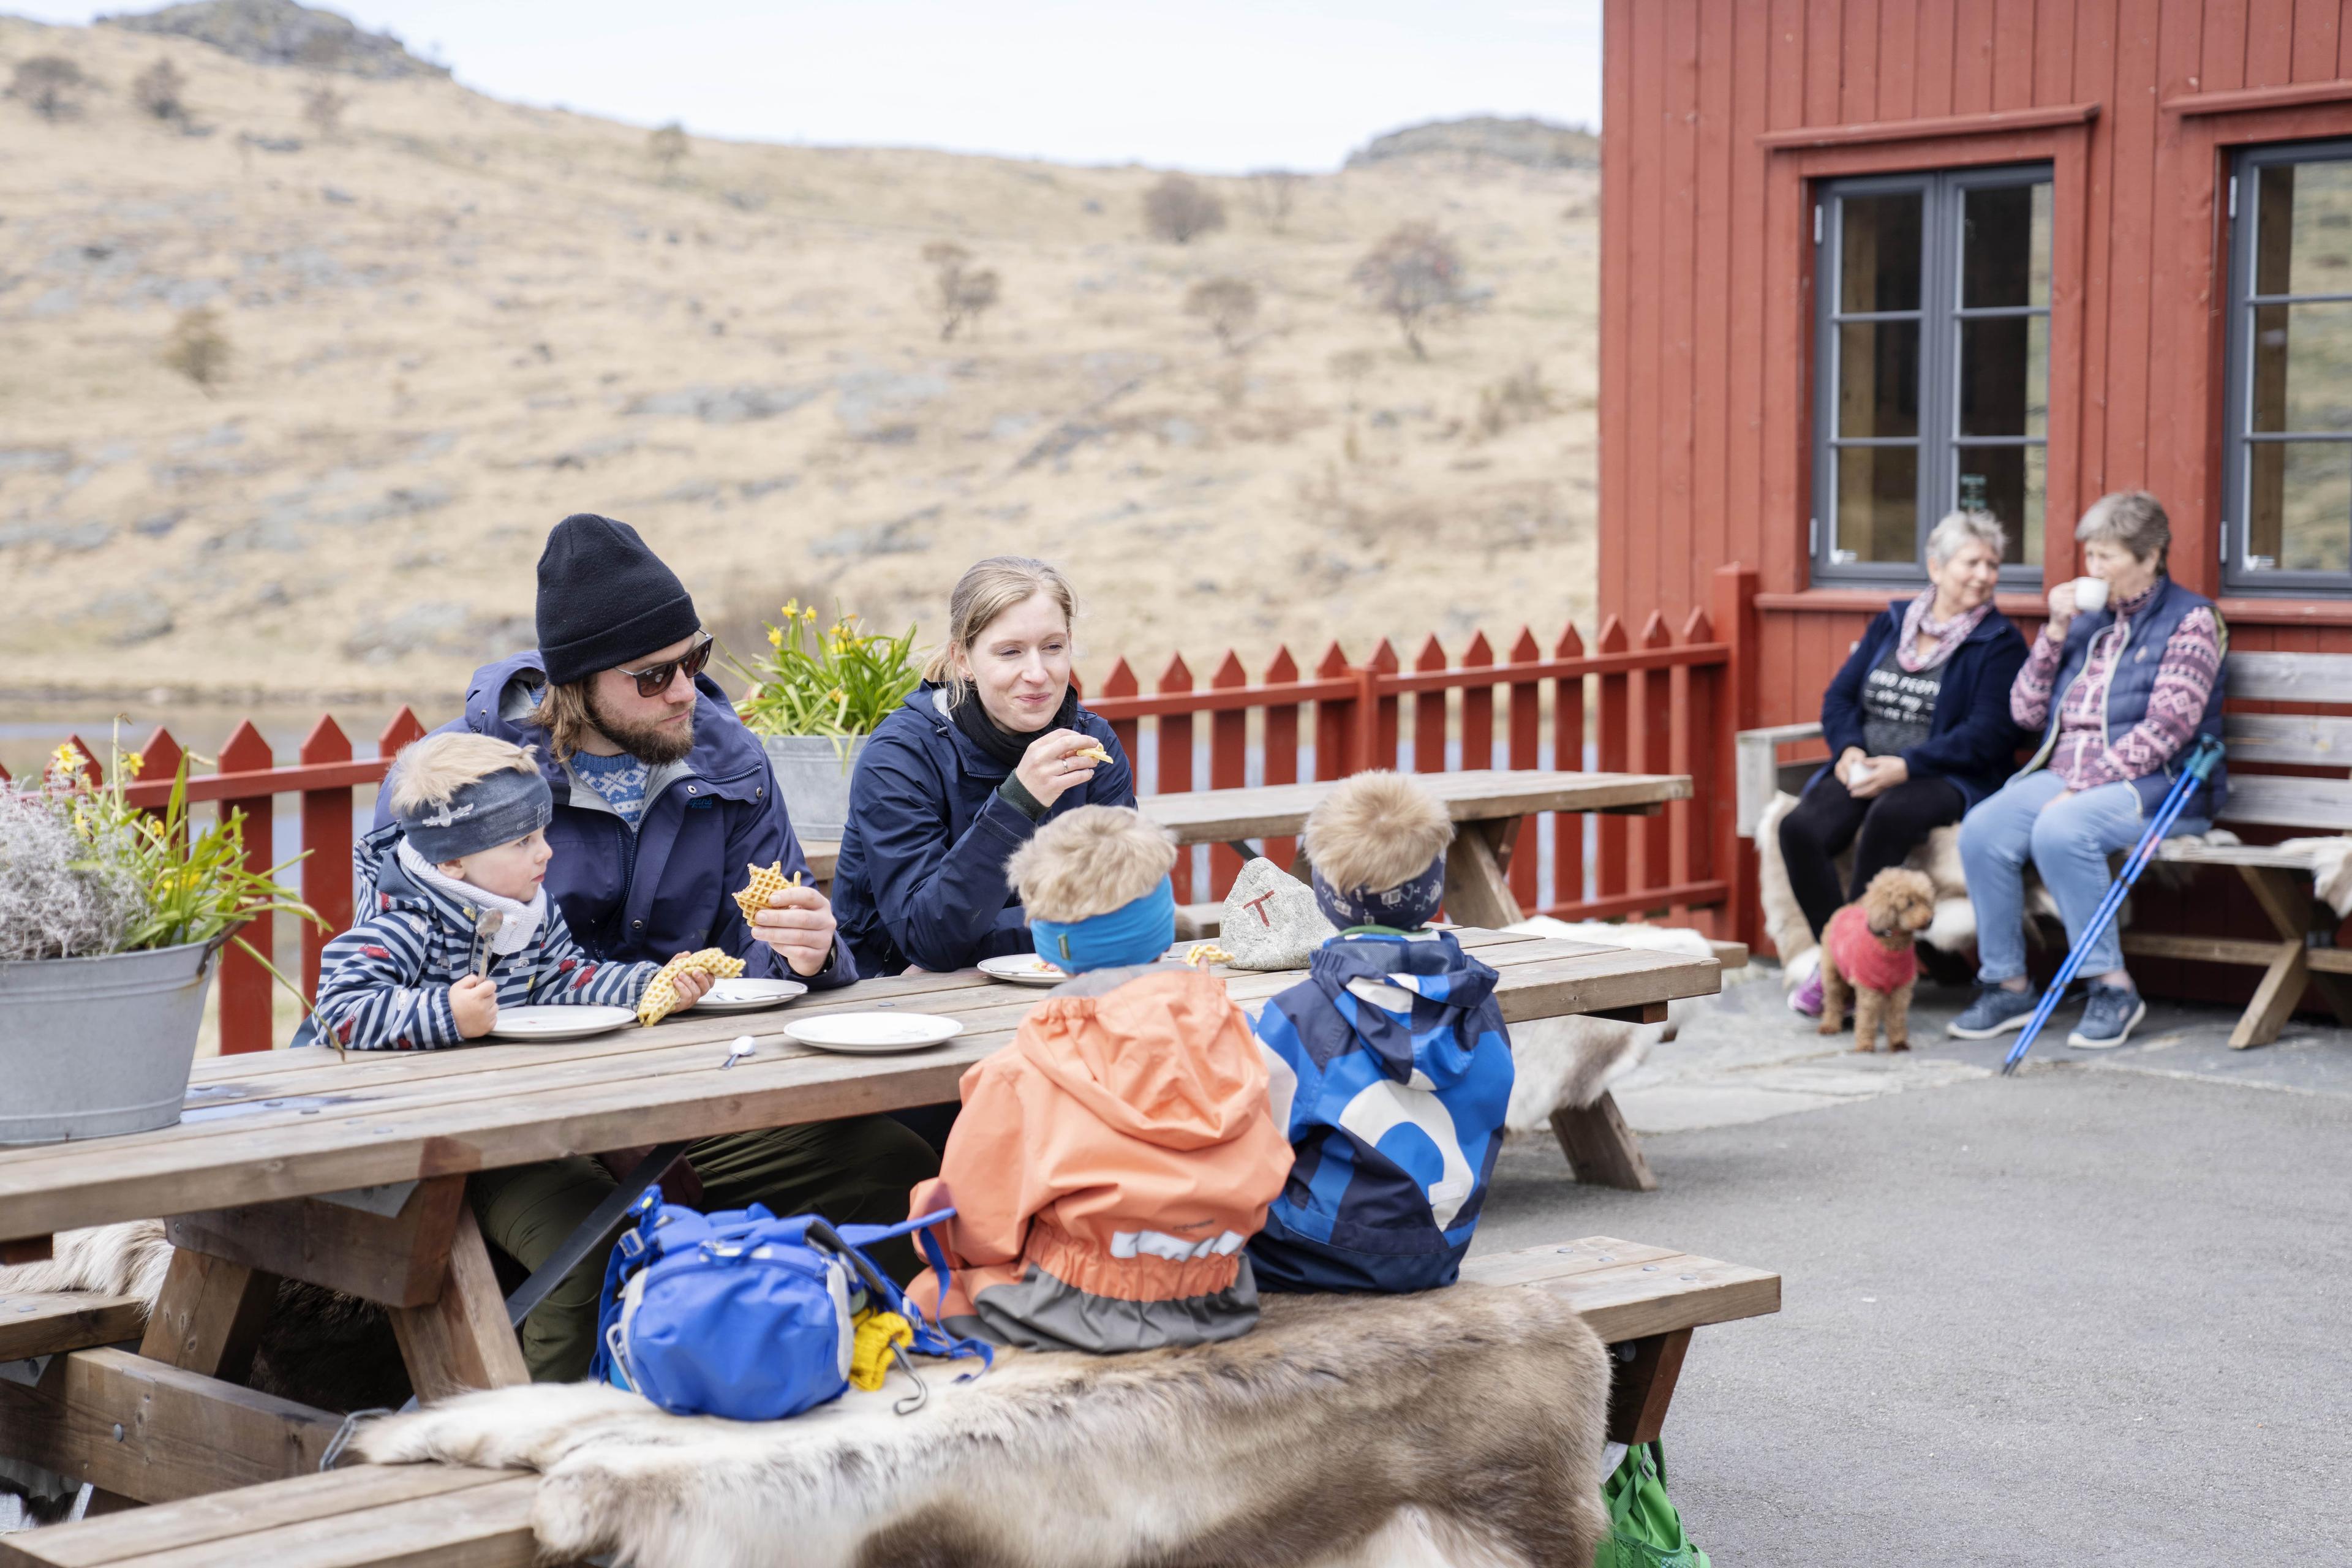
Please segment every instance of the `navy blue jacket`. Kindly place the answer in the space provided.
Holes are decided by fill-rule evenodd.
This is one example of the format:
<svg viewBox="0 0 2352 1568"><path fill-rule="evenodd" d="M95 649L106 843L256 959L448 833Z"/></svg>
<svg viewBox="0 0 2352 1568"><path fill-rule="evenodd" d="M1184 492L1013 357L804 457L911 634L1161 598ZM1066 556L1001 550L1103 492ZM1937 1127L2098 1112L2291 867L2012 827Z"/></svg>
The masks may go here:
<svg viewBox="0 0 2352 1568"><path fill-rule="evenodd" d="M1912 778L1942 777L1958 786L1969 806L2000 788L2014 769L2016 752L2030 736L2011 719L2010 690L2027 657L2027 646L2013 624L1994 608L1939 668L1941 682L1927 741L1900 753ZM1862 700L1866 678L1899 636L1911 598L1904 598L1874 619L1856 648L1823 692L1822 727L1833 760L1850 747L1864 749ZM1808 790L1829 773L1826 766L1807 782Z"/></svg>
<svg viewBox="0 0 2352 1568"><path fill-rule="evenodd" d="M898 973L910 964L935 973L967 968L984 957L1033 952L1024 912L1005 875L1005 863L1039 826L996 793L1011 771L975 746L934 703L937 687L925 683L878 726L861 750L851 783L849 812L832 889L835 911L861 973ZM1065 792L1047 813L1046 821L1085 804L1132 806L1135 801L1131 766L1108 722L1080 705L1072 727L1096 739L1113 757L1082 789Z"/></svg>
<svg viewBox="0 0 2352 1568"><path fill-rule="evenodd" d="M1408 935L1367 933L1329 939L1309 957L1309 977L1270 999L1253 1026L1268 1059L1270 1098L1296 1152L1293 1171L1248 1250L1260 1289L1277 1290L1413 1291L1453 1283L1473 1236L1503 1140L1515 1069L1507 1031L1493 993L1497 973L1462 951L1452 932L1423 931Z"/></svg>
<svg viewBox="0 0 2352 1568"><path fill-rule="evenodd" d="M468 730L536 748L555 802L547 837L554 851L545 883L576 941L599 961L664 962L677 953L715 946L745 960L747 976L801 979L815 989L845 984L857 978L846 942L838 937L831 962L815 976L796 976L771 947L753 937L731 895L747 881L748 867L782 861L786 877L809 871L761 742L742 725L720 688L707 673L698 678L694 743L678 773L649 801L635 833L594 794L585 805L572 803L571 773L552 758L549 732L519 721L545 679L539 654L531 651L484 668L470 681L463 715L441 731ZM380 828L391 819L380 795L374 820Z"/></svg>

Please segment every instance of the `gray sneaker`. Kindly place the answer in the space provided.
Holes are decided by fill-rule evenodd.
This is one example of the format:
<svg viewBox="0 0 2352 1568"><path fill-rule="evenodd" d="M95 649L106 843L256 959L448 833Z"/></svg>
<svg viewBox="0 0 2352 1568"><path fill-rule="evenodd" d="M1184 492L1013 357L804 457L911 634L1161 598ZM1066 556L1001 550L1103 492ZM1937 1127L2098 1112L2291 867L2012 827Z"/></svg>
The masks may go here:
<svg viewBox="0 0 2352 1568"><path fill-rule="evenodd" d="M2038 994L2030 987L2023 991L2011 991L1997 984L1980 984L1977 997L1964 1012L1947 1025L1947 1035L1961 1038L1982 1039L2023 1027L2037 1005Z"/></svg>
<svg viewBox="0 0 2352 1568"><path fill-rule="evenodd" d="M2066 1043L2074 1048L2091 1050L2110 1049L2125 1044L2131 1031L2146 1016L2147 1005L2135 988L2094 983L2089 987L2085 1008L2079 1024Z"/></svg>

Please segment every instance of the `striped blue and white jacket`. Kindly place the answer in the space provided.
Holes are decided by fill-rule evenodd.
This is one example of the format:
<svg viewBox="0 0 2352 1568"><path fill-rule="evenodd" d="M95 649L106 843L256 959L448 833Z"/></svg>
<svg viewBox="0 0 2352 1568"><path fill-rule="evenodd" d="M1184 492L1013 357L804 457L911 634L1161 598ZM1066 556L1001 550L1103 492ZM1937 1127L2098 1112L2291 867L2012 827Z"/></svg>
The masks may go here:
<svg viewBox="0 0 2352 1568"><path fill-rule="evenodd" d="M1493 994L1497 973L1462 950L1450 931L1420 931L1409 934L1371 931L1330 938L1310 956L1309 977L1268 1001L1254 1026L1268 1064L1274 1110L1295 1147L1289 1181L1248 1249L1262 1290L1412 1291L1451 1284L1472 1238L1503 1138L1515 1070L1507 1032Z"/></svg>
<svg viewBox="0 0 2352 1568"><path fill-rule="evenodd" d="M318 1004L293 1044L331 1043L353 1049L433 1049L463 1045L449 1003L449 987L468 973L478 951L474 910L408 875L393 851L400 834L395 826L369 834L355 848L356 901L376 911L332 941L323 952ZM658 963L597 962L575 942L552 898L535 940L512 955L489 955L485 973L496 984L499 1005L598 1005L635 1006Z"/></svg>

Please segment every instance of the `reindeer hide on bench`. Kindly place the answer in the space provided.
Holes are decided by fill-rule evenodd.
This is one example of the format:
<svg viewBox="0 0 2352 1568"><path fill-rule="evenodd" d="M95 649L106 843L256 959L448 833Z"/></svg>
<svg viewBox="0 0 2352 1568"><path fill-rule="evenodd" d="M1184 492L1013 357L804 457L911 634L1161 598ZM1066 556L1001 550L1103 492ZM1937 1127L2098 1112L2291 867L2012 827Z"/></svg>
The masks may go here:
<svg viewBox="0 0 2352 1568"><path fill-rule="evenodd" d="M789 1421L758 1424L667 1415L633 1394L589 1384L529 1386L470 1394L363 1427L355 1447L373 1462L438 1461L541 1471L532 1526L551 1562L609 1553L636 1568L748 1568L787 1560L804 1568L1294 1568L1318 1565L1588 1568L1607 1523L1598 1502L1610 1367L1602 1345L1573 1310L1535 1291L1467 1285L1405 1297L1268 1296L1258 1329L1227 1343L1113 1356L999 1352L995 1369L968 1383L950 1381L964 1363L926 1363L929 1403L905 1417L891 1410L911 1385L897 1372L879 1394L857 1394Z"/></svg>

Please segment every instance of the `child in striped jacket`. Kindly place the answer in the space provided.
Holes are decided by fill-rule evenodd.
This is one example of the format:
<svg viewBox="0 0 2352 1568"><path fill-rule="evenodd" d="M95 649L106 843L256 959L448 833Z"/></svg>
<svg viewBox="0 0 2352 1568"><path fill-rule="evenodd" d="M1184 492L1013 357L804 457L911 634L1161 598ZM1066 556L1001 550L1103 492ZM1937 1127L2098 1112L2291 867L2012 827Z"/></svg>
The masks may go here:
<svg viewBox="0 0 2352 1568"><path fill-rule="evenodd" d="M362 841L356 859L361 896L374 910L326 947L317 1006L296 1043L325 1042L352 1049L432 1049L460 1045L490 1033L501 1007L557 1005L635 1005L657 963L597 962L578 945L541 884L551 855L544 831L553 810L550 790L528 750L492 737L454 731L429 736L403 750L386 784L394 824ZM709 987L709 976L689 972L676 976L681 1005L691 1006Z"/></svg>

